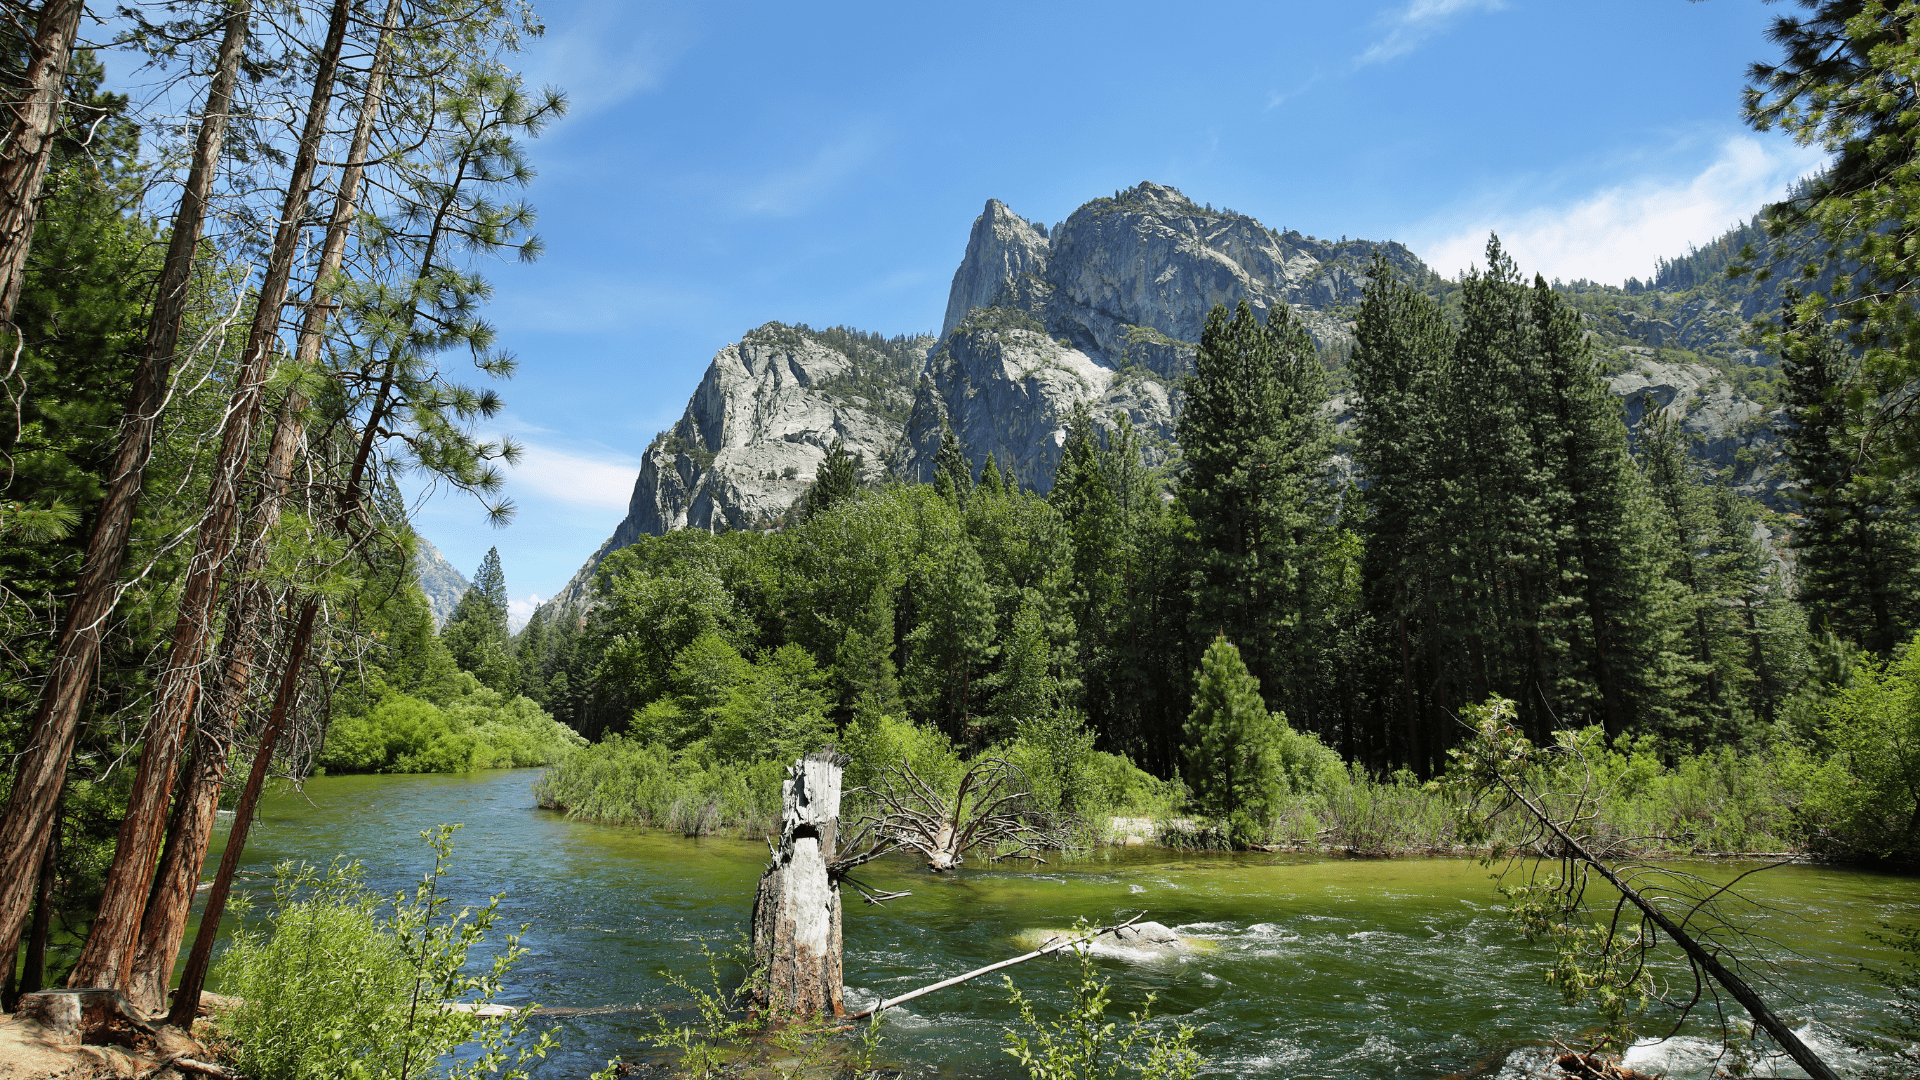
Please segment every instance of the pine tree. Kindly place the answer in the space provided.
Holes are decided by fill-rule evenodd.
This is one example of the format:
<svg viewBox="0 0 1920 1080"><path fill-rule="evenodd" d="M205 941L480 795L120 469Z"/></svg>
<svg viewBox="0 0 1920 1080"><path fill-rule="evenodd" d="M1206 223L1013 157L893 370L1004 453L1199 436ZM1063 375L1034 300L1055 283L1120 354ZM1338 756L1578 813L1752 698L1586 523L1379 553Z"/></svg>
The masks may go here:
<svg viewBox="0 0 1920 1080"><path fill-rule="evenodd" d="M867 604L850 623L835 654L833 674L839 693L841 712L852 723L883 715L902 717L905 713L894 661L895 611L890 592L883 587L874 590Z"/></svg>
<svg viewBox="0 0 1920 1080"><path fill-rule="evenodd" d="M802 520L811 520L852 498L858 489L858 475L864 456L849 454L842 439L836 435L816 473L814 482L804 497Z"/></svg>
<svg viewBox="0 0 1920 1080"><path fill-rule="evenodd" d="M1667 705L1677 691L1646 647L1666 637L1648 628L1686 620L1686 612L1662 607L1653 601L1666 594L1651 582L1664 560L1658 525L1648 516L1640 478L1630 453L1620 405L1596 372L1578 313L1537 274L1530 299L1538 344L1537 378L1546 424L1535 426L1554 550L1550 569L1558 580L1542 582L1548 631L1567 653L1549 701L1559 723L1599 722L1618 735L1636 715Z"/></svg>
<svg viewBox="0 0 1920 1080"><path fill-rule="evenodd" d="M460 669L471 673L485 685L501 693L511 695L518 692L519 672L510 648L508 625L509 614L504 575L496 548L490 548L476 572L471 587L462 596L441 633L442 639Z"/></svg>
<svg viewBox="0 0 1920 1080"><path fill-rule="evenodd" d="M1071 542L1072 562L1068 608L1073 618L1085 706L1093 728L1110 748L1126 751L1166 775L1178 769L1178 742L1187 707L1184 589L1160 586L1177 561L1168 542L1175 533L1159 476L1146 464L1143 441L1125 412L1116 413L1104 438L1086 404L1077 403L1067 425L1068 435L1048 500L1059 512Z"/></svg>
<svg viewBox="0 0 1920 1080"><path fill-rule="evenodd" d="M1188 464L1178 495L1192 522L1195 630L1233 636L1272 701L1306 705L1314 700L1319 665L1314 662L1319 613L1309 607L1328 547L1333 497L1327 466L1333 431L1324 411L1324 376L1308 333L1282 306L1263 325L1244 301L1231 315L1217 304L1207 321L1179 420L1180 441Z"/></svg>
<svg viewBox="0 0 1920 1080"><path fill-rule="evenodd" d="M1729 599L1722 590L1720 568L1710 547L1716 528L1708 492L1694 479L1684 436L1676 420L1650 405L1640 430L1640 453L1643 471L1657 509L1668 576L1675 582L1681 606L1673 613L1685 628L1686 651L1690 662L1684 671L1692 689L1685 712L1692 714L1685 726L1691 736L1710 731L1724 736L1732 723L1730 687L1745 683L1745 671L1725 670L1737 658L1721 655L1717 622Z"/></svg>
<svg viewBox="0 0 1920 1080"><path fill-rule="evenodd" d="M545 607L536 607L525 626L513 642L513 654L521 676L520 692L546 709L549 696L547 684L549 676L547 665L554 635L549 628Z"/></svg>
<svg viewBox="0 0 1920 1080"><path fill-rule="evenodd" d="M964 508L973 491L973 473L950 423L943 416L941 442L935 458L936 473L935 478L936 491L951 502Z"/></svg>
<svg viewBox="0 0 1920 1080"><path fill-rule="evenodd" d="M1427 734L1435 716L1443 716L1460 703L1435 661L1441 636L1436 613L1447 592L1441 573L1448 556L1448 539L1442 527L1442 503L1450 458L1457 446L1441 416L1454 333L1437 304L1401 279L1385 257L1376 254L1356 322L1356 346L1350 363L1356 399L1355 459L1365 482L1360 530L1364 544L1362 588L1381 653L1391 658L1383 675L1382 729L1373 736L1373 760L1406 764L1429 761Z"/></svg>
<svg viewBox="0 0 1920 1080"><path fill-rule="evenodd" d="M906 697L915 715L933 721L947 736L963 746L979 745L989 688L980 685L997 653L993 597L980 556L963 534L932 536L926 550L916 553L906 589L911 598L912 628L907 635L905 672Z"/></svg>
<svg viewBox="0 0 1920 1080"><path fill-rule="evenodd" d="M1791 540L1799 562L1799 594L1811 622L1884 656L1915 626L1920 570L1920 536L1912 512L1912 499L1899 499L1896 479L1875 473L1859 452L1862 441L1852 431L1857 420L1842 389L1849 363L1843 347L1825 327L1803 322L1789 327L1783 354L1786 405L1797 425L1787 436L1787 454L1799 482L1791 494L1806 520Z"/></svg>
<svg viewBox="0 0 1920 1080"><path fill-rule="evenodd" d="M982 469L977 487L978 492L989 498L997 498L1007 494L1007 489L993 454L990 450Z"/></svg>
<svg viewBox="0 0 1920 1080"><path fill-rule="evenodd" d="M1043 600L1036 594L1023 602L1016 613L1002 650L1001 670L997 673L991 707L993 719L989 736L995 740L1012 736L1023 721L1047 719L1059 713L1064 705L1060 681L1054 673L1053 647L1047 636Z"/></svg>
<svg viewBox="0 0 1920 1080"><path fill-rule="evenodd" d="M1743 688L1752 716L1769 724L1777 718L1782 704L1800 687L1807 650L1805 617L1791 598L1780 573L1775 555L1767 544L1753 535L1756 510L1724 485L1714 490L1713 507L1715 526L1713 545L1726 586L1727 615L1738 635L1748 677Z"/></svg>
<svg viewBox="0 0 1920 1080"><path fill-rule="evenodd" d="M1226 823L1233 841L1240 846L1260 841L1270 825L1273 805L1283 782L1279 758L1280 720L1264 706L1258 681L1245 667L1237 648L1221 635L1207 648L1196 675L1192 709L1186 722L1184 749L1187 781L1193 792L1194 805L1202 814Z"/></svg>
<svg viewBox="0 0 1920 1080"><path fill-rule="evenodd" d="M1518 701L1535 735L1544 735L1549 724L1541 699L1558 691L1563 647L1548 619L1558 590L1552 517L1560 507L1538 448L1541 429L1552 423L1539 377L1538 338L1527 291L1496 237L1489 239L1486 268L1468 274L1462 286L1462 325L1456 341L1446 404L1447 425L1457 445L1441 518L1453 555L1441 578L1451 581L1440 607L1448 640L1442 647L1460 659L1457 699L1479 700L1497 691Z"/></svg>

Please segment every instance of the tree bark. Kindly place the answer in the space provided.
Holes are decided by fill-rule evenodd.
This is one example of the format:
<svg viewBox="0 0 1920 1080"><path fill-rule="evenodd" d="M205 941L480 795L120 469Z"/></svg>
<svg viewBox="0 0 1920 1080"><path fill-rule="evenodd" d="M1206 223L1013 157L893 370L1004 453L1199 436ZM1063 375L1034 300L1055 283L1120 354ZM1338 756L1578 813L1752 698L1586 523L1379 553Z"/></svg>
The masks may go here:
<svg viewBox="0 0 1920 1080"><path fill-rule="evenodd" d="M153 1016L165 1009L165 989L177 957L215 823L231 746L231 728L221 732L205 725L198 734L185 781L176 799L161 860L143 918L125 995L131 1006L145 1016Z"/></svg>
<svg viewBox="0 0 1920 1080"><path fill-rule="evenodd" d="M228 841L202 915L196 938L166 1023L190 1031L198 1010L213 947L235 873L271 763L277 741L283 731L297 695L299 679L319 603L315 596L304 602L299 619L291 634L287 659L273 707L261 733L249 776L236 810Z"/></svg>
<svg viewBox="0 0 1920 1080"><path fill-rule="evenodd" d="M258 584L248 584L237 594L223 645L222 681L212 717L203 716L193 772L166 842L154 890L145 913L126 994L136 1007L155 1012L164 1005L164 992L180 951L194 893L211 839L219 795L225 776L231 743L255 665L255 621L270 599ZM316 364L329 311L328 282L341 268L348 233L358 208L358 197L375 121L384 96L391 34L400 16L400 0L389 0L323 246L296 349L295 364L303 369ZM265 534L277 517L305 431L298 414L305 408L305 397L295 388L284 402L268 454L265 486L253 514L242 579L265 562Z"/></svg>
<svg viewBox="0 0 1920 1080"><path fill-rule="evenodd" d="M269 375L322 138L330 112L337 67L351 8L350 0L335 0L326 41L318 58L312 95L248 338L234 382L195 551L182 586L174 632L116 846L99 910L68 985L125 988L131 972L134 949L150 894L179 752L200 695L204 663L211 649L221 579L234 546L240 484L253 450L266 382Z"/></svg>
<svg viewBox="0 0 1920 1080"><path fill-rule="evenodd" d="M829 1011L835 1017L843 1015L842 914L839 884L828 872L837 839L843 757L828 751L806 755L790 767L782 786L782 831L779 844L758 885L752 919L752 951L763 982L755 987L755 998L773 1014L803 1020Z"/></svg>
<svg viewBox="0 0 1920 1080"><path fill-rule="evenodd" d="M37 992L45 987L46 953L50 933L54 885L56 881L60 846L57 836L47 846L40 870L35 897L35 903L18 990L22 994ZM60 817L56 807L55 820Z"/></svg>
<svg viewBox="0 0 1920 1080"><path fill-rule="evenodd" d="M78 587L64 617L51 668L29 726L29 737L0 826L0 957L14 957L27 914L34 871L50 840L53 817L75 741L80 711L97 672L105 624L117 599L117 587L159 414L166 400L195 258L230 111L239 65L248 34L252 0L237 0L229 15L185 187L175 218L143 349L104 494L91 532Z"/></svg>
<svg viewBox="0 0 1920 1080"><path fill-rule="evenodd" d="M51 158L59 120L71 50L85 6L84 0L45 0L41 6L23 80L24 94L16 106L9 141L9 151L0 162L0 323L10 323L22 289L22 280L36 221L40 194Z"/></svg>

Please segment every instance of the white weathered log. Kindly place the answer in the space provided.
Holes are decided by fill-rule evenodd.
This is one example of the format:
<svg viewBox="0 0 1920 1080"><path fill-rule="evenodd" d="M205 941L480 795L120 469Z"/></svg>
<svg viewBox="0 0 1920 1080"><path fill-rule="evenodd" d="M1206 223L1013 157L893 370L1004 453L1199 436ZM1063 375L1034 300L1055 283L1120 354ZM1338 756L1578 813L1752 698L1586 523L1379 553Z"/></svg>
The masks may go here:
<svg viewBox="0 0 1920 1080"><path fill-rule="evenodd" d="M223 1066L187 1057L176 1057L168 1060L166 1064L179 1071L193 1073L213 1077L217 1080L248 1080L245 1075Z"/></svg>
<svg viewBox="0 0 1920 1080"><path fill-rule="evenodd" d="M512 1006L495 1003L442 1002L439 1006L443 1011L465 1013L488 1018L492 1018L512 1016L520 1010Z"/></svg>
<svg viewBox="0 0 1920 1080"><path fill-rule="evenodd" d="M770 1011L800 1017L843 1014L841 901L838 881L828 872L837 840L843 757L827 751L806 756L790 766L782 787L782 831L758 887L754 908L752 950L763 980L755 995Z"/></svg>

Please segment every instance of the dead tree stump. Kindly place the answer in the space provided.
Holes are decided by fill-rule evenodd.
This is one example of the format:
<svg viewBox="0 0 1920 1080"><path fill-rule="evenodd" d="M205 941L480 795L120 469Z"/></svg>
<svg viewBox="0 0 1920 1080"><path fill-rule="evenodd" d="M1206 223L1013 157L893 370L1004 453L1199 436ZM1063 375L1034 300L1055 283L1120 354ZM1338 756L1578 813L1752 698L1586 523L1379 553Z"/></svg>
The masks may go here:
<svg viewBox="0 0 1920 1080"><path fill-rule="evenodd" d="M780 839L758 885L752 920L752 952L759 974L754 991L755 999L773 1014L805 1018L827 1013L843 1016L842 917L839 883L829 874L829 862L834 858L840 806L842 771L847 759L836 753L822 751L805 756L790 767L782 786L782 818Z"/></svg>

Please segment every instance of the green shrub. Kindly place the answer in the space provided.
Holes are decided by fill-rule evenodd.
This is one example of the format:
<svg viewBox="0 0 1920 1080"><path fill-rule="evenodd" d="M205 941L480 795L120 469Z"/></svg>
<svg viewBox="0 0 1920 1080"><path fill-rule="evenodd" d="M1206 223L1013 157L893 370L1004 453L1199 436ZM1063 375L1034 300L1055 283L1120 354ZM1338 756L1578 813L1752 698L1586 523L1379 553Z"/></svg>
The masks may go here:
<svg viewBox="0 0 1920 1080"><path fill-rule="evenodd" d="M791 644L767 651L751 663L717 633L703 633L679 650L671 666L663 693L634 711L628 732L642 743L660 743L675 751L691 750L703 760L739 764L767 758L792 759L832 743L834 729L825 714L829 703L825 677L805 648Z"/></svg>
<svg viewBox="0 0 1920 1080"><path fill-rule="evenodd" d="M845 772L845 786L849 789L872 785L886 769L906 762L921 779L937 791L950 792L956 788L964 769L958 750L946 736L933 727L886 715L859 717L847 727L840 744L850 760Z"/></svg>
<svg viewBox="0 0 1920 1080"><path fill-rule="evenodd" d="M318 764L332 772L426 773L537 766L555 762L586 741L522 695L509 699L481 685L473 675L462 672L456 678L446 699L439 703L384 688L368 713L334 716Z"/></svg>
<svg viewBox="0 0 1920 1080"><path fill-rule="evenodd" d="M1808 812L1817 830L1817 843L1835 853L1912 861L1920 857L1920 634L1896 649L1893 657L1882 664L1863 658L1848 681L1824 703L1823 739L1832 749L1824 762L1809 772Z"/></svg>
<svg viewBox="0 0 1920 1080"><path fill-rule="evenodd" d="M617 736L575 752L545 772L533 787L538 804L584 820L677 829L688 836L730 832L759 836L778 829L780 783L787 760L770 758L744 765L703 762L697 749L675 751L664 745Z"/></svg>
<svg viewBox="0 0 1920 1080"><path fill-rule="evenodd" d="M1083 761L1084 786L1088 794L1089 812L1151 818L1170 816L1184 807L1189 797L1185 786L1179 779L1161 780L1142 770L1125 756L1093 750Z"/></svg>
<svg viewBox="0 0 1920 1080"><path fill-rule="evenodd" d="M1028 998L1004 975L1003 982L1022 1022L1022 1031L1009 1030L1005 1037L1007 1054L1019 1060L1032 1080L1112 1080L1129 1075L1146 1080L1192 1080L1207 1061L1191 1045L1196 1028L1180 1022L1170 1035L1151 1034L1151 1007L1156 997L1149 993L1141 1011L1129 1014L1125 1024L1105 1020L1111 983L1095 978L1091 948L1075 945L1081 972L1068 1010L1058 1019L1043 1021ZM1083 920L1075 928L1082 935L1090 929Z"/></svg>
<svg viewBox="0 0 1920 1080"><path fill-rule="evenodd" d="M240 1071L259 1080L330 1080L337 1077L396 1080L433 1075L458 1080L482 1077L519 1078L555 1044L550 1032L509 1053L525 1031L530 1007L500 1017L444 1008L448 1003L489 1004L515 961L525 954L515 933L483 974L466 973L468 953L483 942L495 920L499 895L477 913L468 908L451 915L438 886L450 867L453 825L422 833L436 852L436 864L411 894L396 893L385 916L381 899L366 890L358 863L337 863L323 874L309 866L277 866L273 903L265 927L243 925L229 942L216 973L222 991L243 1001L221 1021L220 1034ZM444 1057L464 1049L459 1061L442 1065Z"/></svg>

